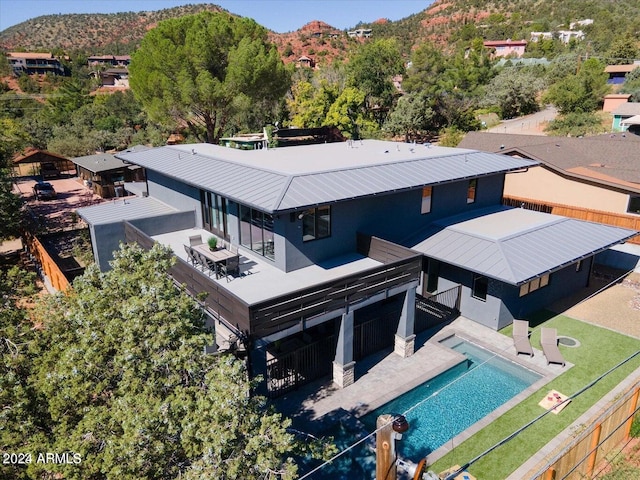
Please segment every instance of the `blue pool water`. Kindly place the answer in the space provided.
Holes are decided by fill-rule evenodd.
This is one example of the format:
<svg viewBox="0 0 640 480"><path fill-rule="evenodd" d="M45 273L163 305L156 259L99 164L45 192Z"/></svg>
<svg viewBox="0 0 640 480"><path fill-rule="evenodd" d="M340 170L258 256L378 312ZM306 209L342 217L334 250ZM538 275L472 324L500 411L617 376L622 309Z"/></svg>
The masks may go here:
<svg viewBox="0 0 640 480"><path fill-rule="evenodd" d="M405 415L411 427L397 447L404 457L421 459L447 442L527 388L541 378L538 374L507 360L471 343L454 336L440 342L444 345L466 356L467 360L440 375L368 414L361 419L369 431L374 430L377 417L384 413L402 413L410 411Z"/></svg>
<svg viewBox="0 0 640 480"><path fill-rule="evenodd" d="M509 361L458 337L454 336L443 340L441 344L465 355L468 359L359 419L365 429L358 432L346 427L342 421L331 434L335 436L335 442L341 450L376 428L377 417L382 414L404 413L411 427L397 444L399 456L416 462L432 452L527 388L541 378L538 374ZM375 456L371 446L376 440L372 438L337 461L318 472L312 478L359 478L375 478Z"/></svg>

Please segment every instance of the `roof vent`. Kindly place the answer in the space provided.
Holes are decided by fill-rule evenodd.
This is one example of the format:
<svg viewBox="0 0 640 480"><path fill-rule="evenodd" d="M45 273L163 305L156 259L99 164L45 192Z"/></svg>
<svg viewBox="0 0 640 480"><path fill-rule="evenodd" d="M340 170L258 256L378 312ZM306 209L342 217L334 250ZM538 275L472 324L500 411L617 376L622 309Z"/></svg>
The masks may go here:
<svg viewBox="0 0 640 480"><path fill-rule="evenodd" d="M196 153L195 149L192 149L191 152L192 155L195 155Z"/></svg>

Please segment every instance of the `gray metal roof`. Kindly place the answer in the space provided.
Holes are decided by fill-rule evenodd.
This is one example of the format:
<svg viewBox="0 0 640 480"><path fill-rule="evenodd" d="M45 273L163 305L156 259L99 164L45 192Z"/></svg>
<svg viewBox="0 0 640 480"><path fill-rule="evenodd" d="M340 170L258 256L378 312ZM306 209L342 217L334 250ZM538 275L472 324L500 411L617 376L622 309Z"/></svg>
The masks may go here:
<svg viewBox="0 0 640 480"><path fill-rule="evenodd" d="M73 163L90 171L91 172L96 173L128 167L128 164L111 154L100 153L102 154L97 154L74 158L72 159Z"/></svg>
<svg viewBox="0 0 640 480"><path fill-rule="evenodd" d="M148 197L124 197L97 205L77 209L78 215L91 225L109 224L125 220L131 220L154 217L178 212L179 211L155 199Z"/></svg>
<svg viewBox="0 0 640 480"><path fill-rule="evenodd" d="M205 144L166 146L139 152L122 152L116 155L122 159L203 189L215 192L234 200L268 212L292 210L320 204L414 188L521 169L536 165L537 161L480 152L473 150L370 140L290 147L274 149L245 151Z"/></svg>
<svg viewBox="0 0 640 480"><path fill-rule="evenodd" d="M520 285L534 278L560 269L567 265L607 249L636 235L637 231L567 218L518 208L497 210L493 208L485 210L475 217L452 217L435 222L430 231L425 232L425 239L410 247L436 259L514 285Z"/></svg>
<svg viewBox="0 0 640 480"><path fill-rule="evenodd" d="M612 115L619 115L623 116L627 115L629 116L636 115L640 114L640 102L626 102L621 104L613 110Z"/></svg>

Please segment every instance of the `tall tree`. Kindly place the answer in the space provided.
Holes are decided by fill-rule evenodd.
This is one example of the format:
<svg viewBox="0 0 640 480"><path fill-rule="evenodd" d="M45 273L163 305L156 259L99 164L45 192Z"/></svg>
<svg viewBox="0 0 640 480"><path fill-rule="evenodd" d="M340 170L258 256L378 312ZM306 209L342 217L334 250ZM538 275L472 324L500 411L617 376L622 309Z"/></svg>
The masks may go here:
<svg viewBox="0 0 640 480"><path fill-rule="evenodd" d="M574 113L582 113L591 112L597 109L600 104L604 101L604 95L609 92L610 87L607 83L607 74L604 70L604 66L598 59L592 58L585 61L580 67L578 74L574 76L568 76L550 86L547 92L543 98L544 101L554 104L558 109L561 114Z"/></svg>
<svg viewBox="0 0 640 480"><path fill-rule="evenodd" d="M19 196L13 193L13 186L10 169L10 160L13 155L25 142L24 134L15 120L7 118L0 118L0 241L17 236L21 225L21 208L22 202Z"/></svg>
<svg viewBox="0 0 640 480"><path fill-rule="evenodd" d="M102 273L93 266L75 281L71 292L46 299L35 312L42 325L30 349L33 365L30 381L47 415L47 427L21 439L23 451L73 452L79 456L66 465L32 463L27 471L29 478L52 478L59 474L68 479L164 479L187 478L245 479L267 478L271 472L280 472L283 479L293 478L297 467L289 457L296 449L296 440L286 429L291 422L265 408L264 399L252 395L244 363L229 355L209 356L202 352L214 337L203 326L203 314L196 302L175 286L166 273L174 261L168 249L158 246L147 252L132 244L117 251L110 272ZM23 413L23 422L31 421L24 406L13 404L15 414Z"/></svg>
<svg viewBox="0 0 640 480"><path fill-rule="evenodd" d="M168 120L186 124L194 136L202 141L214 143L224 134L234 129L261 128L266 121L272 121L270 108L275 108L289 87L289 75L275 47L267 42L267 31L251 19L234 17L226 13L205 12L195 15L162 21L143 38L140 48L133 54L130 69L130 84L136 96L152 119L161 122ZM237 120L246 109L257 108L257 103L262 105L262 115L250 117L263 125L242 125Z"/></svg>
<svg viewBox="0 0 640 480"><path fill-rule="evenodd" d="M537 101L538 95L544 87L544 82L534 70L523 68L509 67L503 69L498 75L491 80L486 90L486 94L482 100L480 105L487 106L499 106L501 110L503 118L515 117L532 113L538 110L538 105Z"/></svg>

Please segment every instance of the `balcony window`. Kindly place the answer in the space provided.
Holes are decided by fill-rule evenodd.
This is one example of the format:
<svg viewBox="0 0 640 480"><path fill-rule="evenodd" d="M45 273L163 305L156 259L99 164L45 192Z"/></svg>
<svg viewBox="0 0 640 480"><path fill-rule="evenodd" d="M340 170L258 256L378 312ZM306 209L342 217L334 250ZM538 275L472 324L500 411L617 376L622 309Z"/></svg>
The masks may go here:
<svg viewBox="0 0 640 480"><path fill-rule="evenodd" d="M248 207L244 205L240 205L240 244L256 253L272 260L275 259L273 226L273 215Z"/></svg>
<svg viewBox="0 0 640 480"><path fill-rule="evenodd" d="M330 206L323 206L305 210L302 214L302 228L303 242L329 237L331 234L331 211Z"/></svg>
<svg viewBox="0 0 640 480"><path fill-rule="evenodd" d="M542 276L534 279L520 286L520 290L519 295L521 297L533 292L541 288L545 287L549 284L550 274L546 274Z"/></svg>

